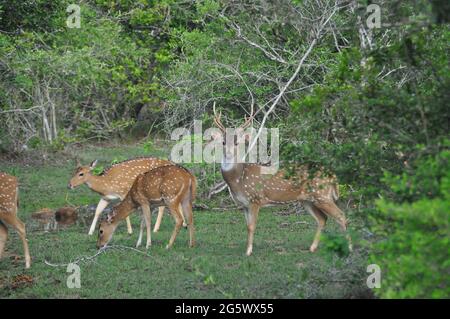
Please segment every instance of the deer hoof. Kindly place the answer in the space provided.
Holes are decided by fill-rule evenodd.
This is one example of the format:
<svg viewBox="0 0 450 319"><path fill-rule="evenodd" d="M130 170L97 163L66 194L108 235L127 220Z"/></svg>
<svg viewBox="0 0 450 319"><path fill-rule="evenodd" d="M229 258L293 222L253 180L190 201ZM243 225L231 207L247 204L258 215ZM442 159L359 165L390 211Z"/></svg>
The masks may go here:
<svg viewBox="0 0 450 319"><path fill-rule="evenodd" d="M309 250L310 250L311 253L313 253L317 250L317 246L316 245L312 245Z"/></svg>

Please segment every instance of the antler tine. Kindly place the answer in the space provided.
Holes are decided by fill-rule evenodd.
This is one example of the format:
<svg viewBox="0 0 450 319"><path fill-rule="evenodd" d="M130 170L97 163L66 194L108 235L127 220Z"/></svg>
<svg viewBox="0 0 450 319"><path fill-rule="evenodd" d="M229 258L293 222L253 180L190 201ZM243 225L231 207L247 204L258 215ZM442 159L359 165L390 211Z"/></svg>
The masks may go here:
<svg viewBox="0 0 450 319"><path fill-rule="evenodd" d="M244 125L243 123L240 127L241 129L245 129L251 125L252 123L252 121L254 117L253 111L252 109L252 113L248 118L246 114L245 116L245 120Z"/></svg>
<svg viewBox="0 0 450 319"><path fill-rule="evenodd" d="M218 116L216 110L215 105L215 100L213 104L214 120L215 123L221 131L225 132L226 130L220 119L221 117L221 111L220 111Z"/></svg>

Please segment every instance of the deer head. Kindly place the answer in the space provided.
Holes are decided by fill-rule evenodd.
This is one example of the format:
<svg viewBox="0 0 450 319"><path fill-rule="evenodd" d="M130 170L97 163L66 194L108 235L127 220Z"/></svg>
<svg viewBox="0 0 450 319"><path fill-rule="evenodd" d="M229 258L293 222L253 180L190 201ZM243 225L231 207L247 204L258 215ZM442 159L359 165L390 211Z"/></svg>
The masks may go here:
<svg viewBox="0 0 450 319"><path fill-rule="evenodd" d="M69 180L68 189L72 189L85 183L88 181L90 176L92 176L92 175L91 171L95 168L98 162L97 160L94 160L90 165L86 166L82 166L78 164L74 174L70 181Z"/></svg>
<svg viewBox="0 0 450 319"><path fill-rule="evenodd" d="M108 219L101 222L99 226L98 238L97 243L97 248L100 249L105 247L110 242L118 224L113 222L111 217L109 216L108 215Z"/></svg>
<svg viewBox="0 0 450 319"><path fill-rule="evenodd" d="M220 131L215 134L212 134L212 139L217 140L223 144L223 150L222 169L225 169L243 161L242 155L244 155L245 147L245 142L250 140L250 134L244 130L251 126L254 117L253 110L248 118L246 115L244 123L240 126L236 128L225 128L221 121L221 112L217 113L214 102L213 106L214 116L214 122Z"/></svg>

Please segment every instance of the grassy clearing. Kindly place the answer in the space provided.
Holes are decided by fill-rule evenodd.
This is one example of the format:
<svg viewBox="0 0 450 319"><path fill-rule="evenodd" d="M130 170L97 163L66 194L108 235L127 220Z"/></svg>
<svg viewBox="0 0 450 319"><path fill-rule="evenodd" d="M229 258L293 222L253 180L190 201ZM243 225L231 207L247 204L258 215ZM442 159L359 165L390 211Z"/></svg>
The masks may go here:
<svg viewBox="0 0 450 319"><path fill-rule="evenodd" d="M173 220L166 214L159 233L153 235L153 247L147 252L141 248L142 253L130 250L109 250L98 256L94 261L81 263L81 289L68 289L66 283L68 274L65 267L51 267L43 263L45 259L53 263L66 263L79 257L96 254L95 242L96 236L87 236L87 227L80 225L53 232L30 231L28 235L33 261L31 270L23 270L23 260L14 260L14 255L22 256L22 247L17 235L11 231L7 246L7 256L0 261L0 297L5 298L214 298L326 298L365 297L371 296L365 284L367 266L364 249L357 247L354 253L346 257L340 257L322 247L315 255L307 251L315 231L315 222L310 216L303 214L282 214L283 208L262 209L257 228L253 257L245 258L246 229L243 214L239 210L219 211L194 211L197 245L194 249L187 248L188 232L182 229L172 250L164 250L173 226ZM68 191L66 186L75 165L69 156L76 154L84 163L98 158L102 164L134 156L145 155L141 145L110 145L101 148L92 146L72 150L67 159L61 158L27 166L22 163L0 162L0 170L12 173L19 177L21 186L20 197L20 217L27 222L31 213L44 207L55 208L67 205L67 199L73 205L96 204L99 197L84 186L74 191ZM137 239L138 215L132 217L135 233L130 236L126 234L124 222L113 237L113 244L133 247ZM30 275L34 280L31 284L14 284L20 274ZM339 233L337 225L331 221L326 229L329 234ZM152 155L165 156L164 152L152 150Z"/></svg>

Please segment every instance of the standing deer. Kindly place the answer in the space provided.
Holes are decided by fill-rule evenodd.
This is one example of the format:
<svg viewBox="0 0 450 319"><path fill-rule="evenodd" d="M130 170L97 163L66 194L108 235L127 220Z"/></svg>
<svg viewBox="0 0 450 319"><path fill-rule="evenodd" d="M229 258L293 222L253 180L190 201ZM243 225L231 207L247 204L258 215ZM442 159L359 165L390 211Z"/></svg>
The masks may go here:
<svg viewBox="0 0 450 319"><path fill-rule="evenodd" d="M196 193L196 177L186 169L177 165L169 165L156 168L137 177L125 199L113 209L107 220L100 223L97 245L99 249L107 245L111 239L120 221L128 217L136 208L141 207L143 212L147 231L147 237L146 248L151 247L151 219L150 204L163 205L167 206L175 220L175 226L172 235L166 248L171 248L179 232L183 222L183 213L189 230L189 246L193 247L195 243L194 236L194 230L192 208ZM139 239L137 247L141 243Z"/></svg>
<svg viewBox="0 0 450 319"><path fill-rule="evenodd" d="M16 177L0 172L0 259L2 256L8 235L8 230L6 225L12 226L18 233L23 243L25 259L25 268L29 268L31 263L31 259L29 251L28 242L26 236L25 224L17 217L18 205L18 182Z"/></svg>
<svg viewBox="0 0 450 319"><path fill-rule="evenodd" d="M339 196L336 176L327 176L320 170L311 177L306 166L301 166L297 168L293 177L285 178L286 172L279 170L275 175L262 174L263 165L243 163L237 157L237 147L240 141L238 138L226 139L226 130L221 121L221 113L217 114L214 106L214 122L222 133L213 135L214 139L222 140L224 146L221 170L224 179L228 186L233 199L244 207L248 233L246 256L252 255L254 235L259 211L261 207L296 202L301 202L309 213L314 217L318 225L314 240L310 248L311 253L316 251L319 243L321 232L325 225L328 217L334 218L340 225L345 233L347 229L347 222L344 214L335 203ZM250 126L253 115L253 111L251 116L238 128L234 130L235 137L243 136L248 139L249 135L243 133L246 128ZM350 237L348 236L350 251L352 248Z"/></svg>
<svg viewBox="0 0 450 319"><path fill-rule="evenodd" d="M144 157L124 161L116 164L105 170L99 175L93 175L92 171L97 164L97 160L93 161L89 166L84 166L78 165L74 175L67 186L72 189L80 185L85 184L93 191L99 193L102 197L99 202L96 209L94 218L89 231L89 235L93 234L99 217L102 212L112 200L117 199L123 200L131 187L135 179L138 175L160 166L169 165L174 165L170 161L149 157ZM164 207L160 207L154 230L156 233L159 229L164 212ZM133 233L129 218L127 218L127 229L129 234Z"/></svg>

